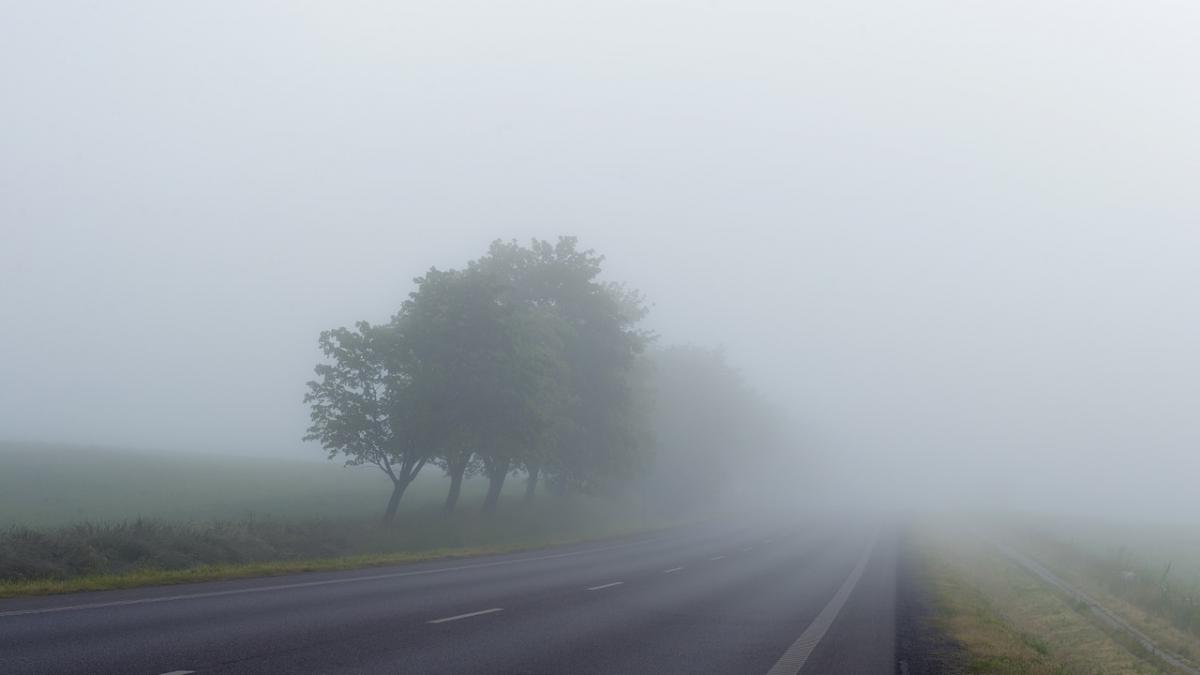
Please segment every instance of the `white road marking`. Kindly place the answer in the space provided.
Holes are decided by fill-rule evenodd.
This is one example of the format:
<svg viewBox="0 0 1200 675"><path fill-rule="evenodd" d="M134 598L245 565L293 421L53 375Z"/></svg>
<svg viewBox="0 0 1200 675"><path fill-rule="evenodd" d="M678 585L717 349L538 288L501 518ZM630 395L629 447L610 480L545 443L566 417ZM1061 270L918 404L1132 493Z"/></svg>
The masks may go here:
<svg viewBox="0 0 1200 675"><path fill-rule="evenodd" d="M177 670L163 673L160 675L189 675L196 672L191 670Z"/></svg>
<svg viewBox="0 0 1200 675"><path fill-rule="evenodd" d="M685 568L683 567L677 567L669 569L663 571L663 573L671 573L683 570Z"/></svg>
<svg viewBox="0 0 1200 675"><path fill-rule="evenodd" d="M856 565L848 577L829 602L800 636L787 650L774 666L768 671L766 675L797 675L807 660L836 618L864 572L875 545L875 536L872 536Z"/></svg>
<svg viewBox="0 0 1200 675"><path fill-rule="evenodd" d="M454 621L467 618L504 611L502 608L492 608L484 610L447 617L426 622L432 624L437 624Z"/></svg>
<svg viewBox="0 0 1200 675"><path fill-rule="evenodd" d="M754 548L750 546L748 546L741 549L744 552L748 552L752 550Z"/></svg>
<svg viewBox="0 0 1200 675"><path fill-rule="evenodd" d="M722 555L719 555L710 558L711 561L721 560L726 556Z"/></svg>
<svg viewBox="0 0 1200 675"><path fill-rule="evenodd" d="M605 589L623 584L622 580L621 581L614 582L602 585L587 588L586 590L591 591L595 591Z"/></svg>
<svg viewBox="0 0 1200 675"><path fill-rule="evenodd" d="M0 611L0 618L71 611L108 608L177 601L296 589L442 573L569 557L628 547L660 539L660 537L578 551L481 563L477 563L441 568L339 578L307 582L301 582L218 591L193 593L115 601L80 604L21 610Z"/></svg>

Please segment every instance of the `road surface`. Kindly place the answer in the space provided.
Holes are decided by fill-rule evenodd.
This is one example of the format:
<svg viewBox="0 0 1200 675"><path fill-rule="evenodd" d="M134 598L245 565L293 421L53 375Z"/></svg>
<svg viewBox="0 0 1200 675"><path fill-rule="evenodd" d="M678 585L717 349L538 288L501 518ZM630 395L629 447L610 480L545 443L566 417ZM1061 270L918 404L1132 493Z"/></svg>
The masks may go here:
<svg viewBox="0 0 1200 675"><path fill-rule="evenodd" d="M895 673L895 535L877 528L800 525L752 528L711 524L632 538L515 554L362 570L0 601L0 673L176 674L189 673L481 673L494 674L771 673Z"/></svg>

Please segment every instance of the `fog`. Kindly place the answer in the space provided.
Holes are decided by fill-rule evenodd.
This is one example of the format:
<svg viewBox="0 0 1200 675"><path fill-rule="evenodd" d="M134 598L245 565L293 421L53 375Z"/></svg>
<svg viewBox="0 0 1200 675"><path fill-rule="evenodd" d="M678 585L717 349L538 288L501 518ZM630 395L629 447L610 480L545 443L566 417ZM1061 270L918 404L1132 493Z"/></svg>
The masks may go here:
<svg viewBox="0 0 1200 675"><path fill-rule="evenodd" d="M1198 6L1186 2L646 3L13 3L0 10L0 350L0 438L321 460L321 448L300 441L308 420L303 387L318 359L317 333L361 319L385 322L429 266L458 267L494 240L570 235L607 256L606 276L642 290L653 305L647 323L665 344L721 345L749 382L786 412L807 465L884 502L988 504L1014 508L1199 514L1194 492L1200 469L1200 321L1194 307L1200 280L1200 159Z"/></svg>

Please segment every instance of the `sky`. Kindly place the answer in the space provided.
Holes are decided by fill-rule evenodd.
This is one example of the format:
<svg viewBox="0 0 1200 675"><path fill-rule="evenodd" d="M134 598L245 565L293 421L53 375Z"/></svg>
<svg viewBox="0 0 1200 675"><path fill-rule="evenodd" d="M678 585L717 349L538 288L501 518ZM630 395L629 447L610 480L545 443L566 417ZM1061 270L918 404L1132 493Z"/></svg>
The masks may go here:
<svg viewBox="0 0 1200 675"><path fill-rule="evenodd" d="M1185 1L664 2L128 2L0 3L0 438L320 459L320 448L300 442L308 417L301 401L321 329L389 317L428 266L455 267L482 253L491 239L572 236L608 256L607 277L641 289L654 305L648 323L665 343L720 345L751 382L785 409L804 441L797 451L876 468L880 485L901 471L1020 502L1031 492L1068 489L1097 498L1121 489L1170 508L1186 506L1200 468L1200 316L1195 312L1200 262L1200 5Z"/></svg>

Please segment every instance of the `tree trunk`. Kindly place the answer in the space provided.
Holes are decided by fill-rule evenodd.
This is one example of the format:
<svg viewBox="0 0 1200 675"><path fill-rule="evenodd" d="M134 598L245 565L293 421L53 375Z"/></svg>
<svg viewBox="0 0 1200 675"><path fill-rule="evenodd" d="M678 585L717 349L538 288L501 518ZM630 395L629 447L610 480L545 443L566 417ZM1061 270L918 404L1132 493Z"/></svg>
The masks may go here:
<svg viewBox="0 0 1200 675"><path fill-rule="evenodd" d="M498 502L509 467L509 460L497 461L488 467L489 487L482 509L486 512L494 512L497 508Z"/></svg>
<svg viewBox="0 0 1200 675"><path fill-rule="evenodd" d="M393 491L389 499L387 507L382 521L386 524L393 522L398 509L399 503L408 483L398 480L393 480Z"/></svg>
<svg viewBox="0 0 1200 675"><path fill-rule="evenodd" d="M450 472L451 483L444 507L445 512L450 513L455 510L457 502L460 496L462 484L467 463L463 462L460 466L452 466Z"/></svg>
<svg viewBox="0 0 1200 675"><path fill-rule="evenodd" d="M532 502L535 496L540 470L538 465L529 466L524 499L526 503Z"/></svg>

